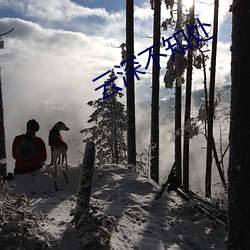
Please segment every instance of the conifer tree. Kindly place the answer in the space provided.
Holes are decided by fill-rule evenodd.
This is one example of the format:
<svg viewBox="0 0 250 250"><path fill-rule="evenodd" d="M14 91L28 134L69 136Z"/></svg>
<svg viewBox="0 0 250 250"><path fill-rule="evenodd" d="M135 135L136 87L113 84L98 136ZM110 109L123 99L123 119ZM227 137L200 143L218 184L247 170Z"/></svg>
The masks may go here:
<svg viewBox="0 0 250 250"><path fill-rule="evenodd" d="M250 249L250 239L249 235L250 223L250 218L249 214L250 208L250 170L249 166L250 160L250 132L249 128L250 120L250 112L249 97L250 87L249 83L250 71L250 66L249 61L250 51L247 49L250 43L250 36L249 32L250 18L249 12L250 8L250 0L242 0L240 1L234 0L231 6L232 16L232 30L231 63L231 75L232 79L231 92L230 134L230 152L228 172L229 185L228 202L228 250L245 250Z"/></svg>
<svg viewBox="0 0 250 250"><path fill-rule="evenodd" d="M2 89L1 72L1 68L0 70L0 176L5 177L7 172L6 155L5 137L4 117L3 103L2 96Z"/></svg>
<svg viewBox="0 0 250 250"><path fill-rule="evenodd" d="M3 102L2 93L2 87L1 72L1 68L0 71L0 176L4 177L7 173L7 169L6 150L5 135L4 118ZM4 36L8 34L14 30L14 28L13 28L7 32L0 34L0 49L3 49L4 47L4 40L1 39L1 36Z"/></svg>
<svg viewBox="0 0 250 250"><path fill-rule="evenodd" d="M113 163L117 164L125 162L126 158L127 147L124 141L124 134L127 129L127 115L125 109L124 104L118 101L118 98L122 98L123 96L122 92L118 92L111 86L115 86L115 81L106 84L106 95L105 93L106 99L100 98L94 101L90 101L86 104L96 109L90 116L88 123L94 123L95 125L89 128L85 128L80 131L86 135L91 133L91 136L83 140L85 142L94 142L96 146L96 156L97 164L101 165L105 163ZM106 83L116 77L113 69L110 74L108 79L103 83Z"/></svg>
<svg viewBox="0 0 250 250"><path fill-rule="evenodd" d="M153 180L157 183L159 183L159 97L160 75L160 69L156 63L153 63L152 70L153 68L152 77L152 92L151 115L151 162L150 175ZM153 44L156 44L160 42L160 32L161 10L161 1L154 1L153 7L154 11L154 31ZM160 51L160 45L153 47L153 53L156 60L159 64L160 59L159 55Z"/></svg>
<svg viewBox="0 0 250 250"><path fill-rule="evenodd" d="M127 89L126 99L127 111L127 134L128 160L128 164L134 166L136 165L136 132L135 109L135 87L134 76L131 72L126 75L127 84L128 82ZM133 59L134 53L134 0L126 0L126 53L127 59L132 58L126 63L129 70L134 69L134 57Z"/></svg>

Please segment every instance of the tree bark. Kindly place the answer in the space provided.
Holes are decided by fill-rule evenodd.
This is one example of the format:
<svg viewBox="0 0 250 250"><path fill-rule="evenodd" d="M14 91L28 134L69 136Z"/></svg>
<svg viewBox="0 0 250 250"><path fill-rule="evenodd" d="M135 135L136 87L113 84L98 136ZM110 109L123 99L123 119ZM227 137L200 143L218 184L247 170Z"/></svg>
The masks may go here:
<svg viewBox="0 0 250 250"><path fill-rule="evenodd" d="M250 109L249 100L250 86L249 82L250 74L250 65L249 61L250 53L248 49L250 42L249 26L250 28L250 17L249 13L250 9L250 0L234 0L231 7L232 9L232 21L231 72L232 80L230 126L230 150L228 174L229 182L228 213L228 250L246 250L250 249L250 175L250 117Z"/></svg>
<svg viewBox="0 0 250 250"><path fill-rule="evenodd" d="M185 111L185 128L189 125L190 121L191 102L192 84L192 80L193 64L192 66L193 60L193 49L189 49L187 58L188 62L187 72L186 79L186 90ZM183 185L188 191L189 187L189 152L190 138L188 130L184 129L183 153ZM193 0L193 4L190 8L190 14L189 23L190 27L193 27L195 23L194 16L195 0Z"/></svg>
<svg viewBox="0 0 250 250"><path fill-rule="evenodd" d="M127 102L127 138L128 160L128 164L131 165L136 165L136 136L135 113L135 100L134 79L134 75L132 75L132 79L131 74L127 74L126 76L127 86L127 98L126 96ZM134 1L132 0L126 0L126 39L127 59L128 59L134 56ZM134 59L132 59L128 61L128 71L130 70L129 69L134 67ZM129 81L131 77L131 82L129 82Z"/></svg>
<svg viewBox="0 0 250 250"><path fill-rule="evenodd" d="M176 80L175 87L175 154L176 170L176 174L181 183L182 183L182 155L181 150L182 152L181 141L181 103L182 87L178 80ZM180 31L182 27L181 22L182 24L182 0L178 0L177 13L176 31ZM181 39L182 39L178 33L177 37L179 42L181 43Z"/></svg>
<svg viewBox="0 0 250 250"><path fill-rule="evenodd" d="M1 70L0 73L0 176L5 177L7 173L7 167L6 152L5 135L4 118L3 102L2 95L2 87L1 74Z"/></svg>
<svg viewBox="0 0 250 250"><path fill-rule="evenodd" d="M181 84L177 84L178 80L176 80L175 95L175 155L176 169L176 173L177 177L180 181L182 184L182 165L181 142L181 91Z"/></svg>
<svg viewBox="0 0 250 250"><path fill-rule="evenodd" d="M213 129L214 107L214 97L215 87L216 65L217 43L218 22L219 0L215 0L214 3L214 14L213 31L213 35L217 35L213 37L212 46L211 65L210 76L210 80L209 97L208 118L208 125L207 146L206 167L205 188L205 193L207 197L211 197L211 185L212 165L212 161L213 139Z"/></svg>
<svg viewBox="0 0 250 250"><path fill-rule="evenodd" d="M157 183L159 183L159 90L160 80L159 82L160 74L160 70L157 65L157 64L153 62L152 88L152 92L151 115L151 164L150 171L151 171L150 175L153 180ZM161 0L155 0L154 7L154 31L153 44L157 44L160 40L161 12ZM155 58L160 66L159 60L160 61L159 55L160 51L160 45L153 47L153 53Z"/></svg>
<svg viewBox="0 0 250 250"><path fill-rule="evenodd" d="M76 228L78 228L85 224L83 223L89 222L89 211L90 201L92 182L92 178L94 170L95 150L95 146L93 142L87 142L86 144L84 157L82 167L80 171L80 175L78 187L77 192L77 201L74 215L74 219Z"/></svg>

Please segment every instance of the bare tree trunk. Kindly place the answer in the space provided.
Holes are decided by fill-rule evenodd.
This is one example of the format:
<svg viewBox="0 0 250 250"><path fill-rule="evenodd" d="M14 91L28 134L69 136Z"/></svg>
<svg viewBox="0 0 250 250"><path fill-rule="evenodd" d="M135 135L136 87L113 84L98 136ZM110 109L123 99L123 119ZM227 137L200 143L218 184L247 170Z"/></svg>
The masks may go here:
<svg viewBox="0 0 250 250"><path fill-rule="evenodd" d="M112 145L112 150L113 162L111 163L119 164L119 154L118 145L117 130L120 128L118 128L116 120L117 112L116 108L114 103L112 103L112 120L113 120L112 125L113 134Z"/></svg>
<svg viewBox="0 0 250 250"><path fill-rule="evenodd" d="M192 80L193 64L192 66L193 60L193 50L189 48L187 57L188 63L186 79L186 90L185 111L185 128L189 126L190 120L191 101L192 85ZM184 129L183 153L183 186L187 189L189 189L189 145L190 139L188 130ZM193 0L193 4L190 8L190 14L189 23L190 27L193 27L195 23L194 16L195 0Z"/></svg>
<svg viewBox="0 0 250 250"><path fill-rule="evenodd" d="M250 55L250 51L245 48L249 48L250 40L250 35L249 31L250 23L250 17L249 13L250 7L250 0L234 0L231 7L232 9L232 43L231 50L232 54L231 67L232 84L231 89L230 139L230 152L228 173L229 183L228 212L228 250L246 250L250 249L250 166L250 110L249 100L250 86L249 82L250 76L250 64L249 59Z"/></svg>
<svg viewBox="0 0 250 250"><path fill-rule="evenodd" d="M89 211L90 199L92 183L92 178L94 170L95 148L95 146L93 142L87 142L86 145L85 149L85 153L81 170L77 192L77 201L74 216L75 224L76 228L78 228L85 224L89 219Z"/></svg>
<svg viewBox="0 0 250 250"><path fill-rule="evenodd" d="M0 176L5 177L7 173L7 167L6 152L5 135L4 118L3 102L2 95L2 87L1 74L1 70L0 73Z"/></svg>
<svg viewBox="0 0 250 250"><path fill-rule="evenodd" d="M212 149L216 165L221 179L223 186L226 192L227 190L227 185L225 177L220 163L216 147L215 142L213 137L213 145L212 143L213 148Z"/></svg>
<svg viewBox="0 0 250 250"><path fill-rule="evenodd" d="M136 165L136 136L135 113L135 101L134 80L134 75L132 75L132 79L130 83L129 80L131 78L131 74L127 74L126 81L127 79L127 136L128 159L128 165ZM126 39L127 59L128 59L132 57L134 56L134 1L132 0L126 0ZM132 59L128 61L128 69L133 68L134 66L133 61L134 63L134 59L132 58Z"/></svg>
<svg viewBox="0 0 250 250"><path fill-rule="evenodd" d="M181 140L181 103L182 87L178 80L176 80L175 93L175 156L176 170L176 174L181 183L182 183L182 167ZM181 22L182 24L182 0L178 0L177 13L176 31L180 31L182 27ZM179 38L178 39L179 35L177 35L178 40L181 42L181 38Z"/></svg>
<svg viewBox="0 0 250 250"><path fill-rule="evenodd" d="M206 65L205 57L204 52L200 49L198 47L198 49L200 52L202 56L202 64L204 80L204 90L205 100L205 104L206 118L204 122L205 122L205 137L207 137L207 127L208 111L208 99L207 82Z"/></svg>
<svg viewBox="0 0 250 250"><path fill-rule="evenodd" d="M178 84L178 80L176 80L175 95L175 154L176 170L176 174L181 183L182 183L182 163L181 144L181 86L182 88L181 84Z"/></svg>
<svg viewBox="0 0 250 250"><path fill-rule="evenodd" d="M220 160L219 162L218 156L214 139L214 137L212 137L212 150L214 155L215 161L220 177L223 184L224 189L227 190L227 185L223 171L221 167ZM208 114L208 94L206 80L207 82L206 71L205 61L204 52L200 50L199 50L202 55L202 64L204 76L204 85L205 103L205 107L206 117ZM204 122L205 122L205 137L207 141L207 128L206 123L207 125L207 118L208 120L207 116ZM223 161L223 156L222 159Z"/></svg>
<svg viewBox="0 0 250 250"><path fill-rule="evenodd" d="M79 183L77 191L77 200L76 207L74 213L74 218L76 234L79 238L80 244L81 242L82 249L99 249L110 241L111 235L116 223L115 218L99 213L99 216L97 216L97 212L90 211L90 195L91 197L92 179L94 170L95 150L95 146L93 142L87 142L82 166L80 173ZM93 211L93 205L91 208Z"/></svg>
<svg viewBox="0 0 250 250"><path fill-rule="evenodd" d="M210 77L209 99L208 116L208 127L207 146L206 167L205 188L205 193L207 197L211 197L211 185L212 165L212 161L213 139L213 129L214 107L214 97L215 87L216 65L217 43L218 22L219 0L215 0L214 3L214 14L213 31L213 35L217 35L213 37L212 46L211 64Z"/></svg>
<svg viewBox="0 0 250 250"><path fill-rule="evenodd" d="M159 89L160 81L159 83L160 74L160 70L156 64L157 63L153 63L152 87L152 92L151 115L151 166L150 168L151 172L150 177L157 183L159 183ZM155 0L154 7L154 31L153 44L156 44L160 42L161 10L161 0ZM160 45L153 47L153 53L158 64L160 60L159 57L160 49Z"/></svg>

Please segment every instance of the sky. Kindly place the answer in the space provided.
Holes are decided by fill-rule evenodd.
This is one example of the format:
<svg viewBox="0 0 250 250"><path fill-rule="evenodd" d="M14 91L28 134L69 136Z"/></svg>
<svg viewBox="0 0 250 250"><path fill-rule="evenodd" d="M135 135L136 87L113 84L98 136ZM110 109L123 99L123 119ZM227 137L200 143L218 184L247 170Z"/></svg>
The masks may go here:
<svg viewBox="0 0 250 250"><path fill-rule="evenodd" d="M77 161L77 154L82 151L82 141L83 137L79 132L86 125L89 115L94 111L87 106L88 101L97 99L102 96L102 90L95 91L106 79L102 78L94 82L92 80L111 69L121 62L121 51L119 47L125 40L125 1L97 0L72 1L68 0L47 0L43 1L29 0L0 0L0 34L14 28L12 32L3 37L6 46L0 52L0 62L2 81L6 137L7 158L9 169L13 169L13 161L10 150L13 138L17 134L25 132L25 124L31 118L37 119L41 126L39 134L47 143L48 131L57 121L62 120L71 128L69 132L64 132L63 136L70 146L72 164ZM216 79L218 87L230 84L230 65L231 13L229 13L230 0L224 0L220 5L219 18L218 47ZM134 14L135 20L135 55L152 45L153 12L150 7L150 1L135 0ZM151 74L150 67L146 74L141 76L141 80L136 82L136 103L146 102L150 110L151 88ZM202 22L212 24L213 10L213 1L197 2L196 11ZM167 59L161 58L160 98L163 100L174 94L174 90L165 89L163 81ZM194 71L194 81L193 90L203 89L203 72ZM136 118L138 134L140 134L140 125L144 124L146 118L138 108ZM163 3L162 5L162 22L169 14ZM140 57L140 63L146 65L147 55ZM126 91L122 84L122 78L116 83L122 87L124 95ZM162 31L162 36L167 37L172 35L168 32Z"/></svg>

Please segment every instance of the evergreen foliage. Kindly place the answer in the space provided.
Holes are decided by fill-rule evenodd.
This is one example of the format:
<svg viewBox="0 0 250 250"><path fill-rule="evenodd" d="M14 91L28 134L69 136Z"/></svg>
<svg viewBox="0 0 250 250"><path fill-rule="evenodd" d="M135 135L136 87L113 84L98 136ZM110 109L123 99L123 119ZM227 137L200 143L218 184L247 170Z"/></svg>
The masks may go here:
<svg viewBox="0 0 250 250"><path fill-rule="evenodd" d="M124 141L124 133L127 129L127 115L125 109L124 104L118 101L118 98L122 98L123 94L120 92L116 92L109 97L104 100L100 98L94 101L90 101L86 104L96 109L90 116L88 123L94 123L95 125L89 128L85 128L80 131L86 135L90 134L91 136L83 140L85 142L94 142L96 146L96 158L97 164L101 165L105 163L124 163L126 159L126 155L127 147ZM106 86L106 96L110 95L114 89L111 87L116 85L114 81L107 85ZM115 74L113 69L105 83L114 78L115 78Z"/></svg>

